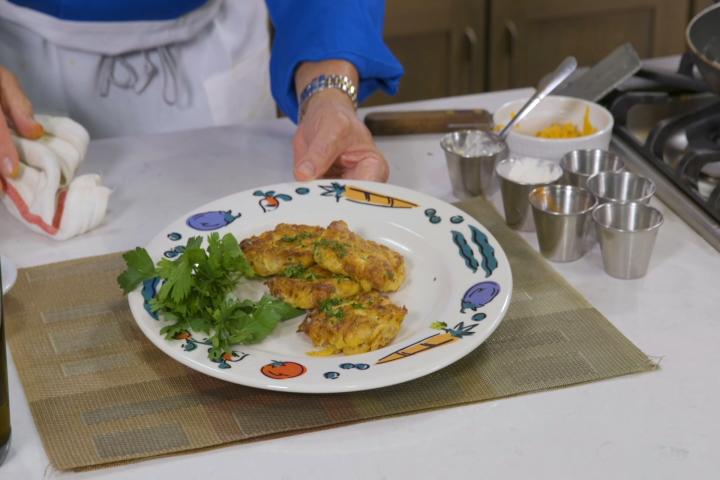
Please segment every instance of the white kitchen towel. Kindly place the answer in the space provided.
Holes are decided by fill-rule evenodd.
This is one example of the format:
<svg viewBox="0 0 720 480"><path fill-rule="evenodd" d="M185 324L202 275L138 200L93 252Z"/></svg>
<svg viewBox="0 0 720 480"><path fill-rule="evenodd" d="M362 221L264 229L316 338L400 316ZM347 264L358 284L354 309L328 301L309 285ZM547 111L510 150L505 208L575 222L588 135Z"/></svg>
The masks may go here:
<svg viewBox="0 0 720 480"><path fill-rule="evenodd" d="M36 115L36 120L44 126L45 136L35 141L12 136L20 157L20 173L15 179L0 177L5 194L2 199L10 213L34 231L59 240L67 239L89 231L100 224L106 213L110 190L101 184L101 176L92 174L75 177L75 172L84 159L89 141L88 132L79 124L68 118Z"/></svg>

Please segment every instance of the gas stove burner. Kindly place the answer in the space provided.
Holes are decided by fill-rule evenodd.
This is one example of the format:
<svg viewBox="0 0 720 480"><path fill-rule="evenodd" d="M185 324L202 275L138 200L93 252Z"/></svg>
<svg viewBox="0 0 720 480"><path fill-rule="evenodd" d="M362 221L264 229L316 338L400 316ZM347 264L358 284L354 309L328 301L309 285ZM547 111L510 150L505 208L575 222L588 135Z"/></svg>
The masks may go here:
<svg viewBox="0 0 720 480"><path fill-rule="evenodd" d="M683 152L689 150L720 150L717 141L717 133L720 128L720 100L705 107L695 110L660 121L647 138L645 145L655 156L666 159L671 164L676 163L674 158L667 159L668 155L667 150L675 151L679 149Z"/></svg>
<svg viewBox="0 0 720 480"><path fill-rule="evenodd" d="M708 163L701 168L698 176L697 187L700 195L706 200L710 202L714 200L716 205L720 196L720 161Z"/></svg>
<svg viewBox="0 0 720 480"><path fill-rule="evenodd" d="M628 82L604 100L615 120L613 148L624 156L628 168L653 180L657 187L657 196L669 206L712 245L720 252L720 96L710 90L705 78L701 79L694 75L697 57L685 54L676 73L641 69L634 82Z"/></svg>
<svg viewBox="0 0 720 480"><path fill-rule="evenodd" d="M658 197L665 201L689 223L720 251L720 98L716 95L704 94L678 95L672 92L657 92L633 91L616 96L612 101L610 109L615 119L614 137L627 146L625 153L636 158L630 164L642 162L638 171L652 179L656 184L663 183L667 186L658 190Z"/></svg>
<svg viewBox="0 0 720 480"><path fill-rule="evenodd" d="M719 128L715 128L711 131L709 131L707 137L710 142L717 148L720 149L720 126Z"/></svg>
<svg viewBox="0 0 720 480"><path fill-rule="evenodd" d="M710 206L717 210L720 210L720 191L717 187L720 180L720 150L718 151L687 151L679 160L675 168L678 177L689 184Z"/></svg>
<svg viewBox="0 0 720 480"><path fill-rule="evenodd" d="M708 179L715 179L715 181L720 181L720 161L708 163L701 169L700 173L703 178Z"/></svg>

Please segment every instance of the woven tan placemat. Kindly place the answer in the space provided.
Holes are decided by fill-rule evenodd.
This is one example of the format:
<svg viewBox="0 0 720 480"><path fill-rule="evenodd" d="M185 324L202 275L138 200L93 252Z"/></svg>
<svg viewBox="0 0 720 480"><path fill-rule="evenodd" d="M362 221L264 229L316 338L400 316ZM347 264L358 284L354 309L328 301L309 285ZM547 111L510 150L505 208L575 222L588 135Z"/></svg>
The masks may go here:
<svg viewBox="0 0 720 480"><path fill-rule="evenodd" d="M81 469L297 432L567 386L652 369L654 364L560 277L524 240L510 230L488 202L477 198L459 206L478 219L498 238L511 262L514 281L513 299L507 316L489 340L466 358L432 375L400 385L372 391L331 395L305 395L271 392L234 385L197 373L174 361L152 345L137 328L115 279L124 266L119 253L21 270L16 286L5 300L8 341L36 423L51 462L57 469Z"/></svg>

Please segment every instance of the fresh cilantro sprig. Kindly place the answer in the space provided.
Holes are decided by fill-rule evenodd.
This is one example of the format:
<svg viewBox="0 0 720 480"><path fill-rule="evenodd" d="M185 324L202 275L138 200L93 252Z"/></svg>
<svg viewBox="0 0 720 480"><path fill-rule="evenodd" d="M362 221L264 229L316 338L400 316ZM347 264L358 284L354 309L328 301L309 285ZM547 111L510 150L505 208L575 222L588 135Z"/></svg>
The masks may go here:
<svg viewBox="0 0 720 480"><path fill-rule="evenodd" d="M190 237L182 254L176 260L162 259L155 265L145 249L138 248L123 255L128 268L118 278L118 283L125 293L132 291L144 281L157 277L163 281L157 295L151 302L151 309L163 315L164 319L172 322L160 330L170 340L181 333L190 331L206 333L212 345L209 351L210 359L217 360L224 354L231 352L233 345L259 342L272 332L279 322L299 315L303 312L268 294L258 301L236 299L233 292L241 278L253 278L255 274L234 236L228 233L221 238L216 232L207 237L208 244L206 249L202 248L203 237Z"/></svg>

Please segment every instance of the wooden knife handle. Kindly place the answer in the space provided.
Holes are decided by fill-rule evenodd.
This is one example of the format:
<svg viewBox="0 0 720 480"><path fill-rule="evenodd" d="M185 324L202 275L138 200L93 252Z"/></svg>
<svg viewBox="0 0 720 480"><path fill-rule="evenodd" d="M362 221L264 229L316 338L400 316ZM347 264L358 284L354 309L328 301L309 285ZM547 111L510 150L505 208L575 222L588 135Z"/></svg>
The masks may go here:
<svg viewBox="0 0 720 480"><path fill-rule="evenodd" d="M476 110L452 110L406 111L375 112L367 114L364 120L366 125L374 135L398 135L428 133L440 133L464 129L477 129L488 130L493 127L492 115L481 108Z"/></svg>

